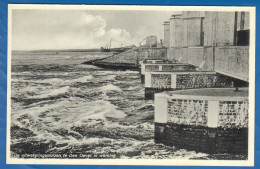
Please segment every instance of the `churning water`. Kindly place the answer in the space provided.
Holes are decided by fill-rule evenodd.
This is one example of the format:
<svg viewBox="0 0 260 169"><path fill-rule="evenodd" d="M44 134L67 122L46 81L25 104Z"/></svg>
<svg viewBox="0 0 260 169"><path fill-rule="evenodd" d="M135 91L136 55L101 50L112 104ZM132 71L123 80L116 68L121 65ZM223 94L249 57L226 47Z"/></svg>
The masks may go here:
<svg viewBox="0 0 260 169"><path fill-rule="evenodd" d="M185 159L208 158L206 154L193 152L166 146L154 143L153 106L153 101L148 101L144 100L144 89L141 84L138 71L118 71L99 68L94 66L80 64L85 61L104 57L105 53L69 52L58 53L44 52L35 53L29 52L21 52L12 54L11 113L11 150L13 154L32 153L52 154L53 153L81 153L91 155L82 158L138 158ZM93 155L98 153L98 157Z"/></svg>

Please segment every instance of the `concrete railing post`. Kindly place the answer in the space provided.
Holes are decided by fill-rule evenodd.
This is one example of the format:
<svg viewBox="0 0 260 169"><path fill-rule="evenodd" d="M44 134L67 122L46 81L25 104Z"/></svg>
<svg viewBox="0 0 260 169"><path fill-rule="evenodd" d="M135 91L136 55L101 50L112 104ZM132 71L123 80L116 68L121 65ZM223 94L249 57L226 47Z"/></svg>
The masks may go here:
<svg viewBox="0 0 260 169"><path fill-rule="evenodd" d="M167 123L168 119L168 103L167 96L165 94L159 93L157 94L155 94L155 103L154 101L155 109L155 113L154 122L157 123Z"/></svg>
<svg viewBox="0 0 260 169"><path fill-rule="evenodd" d="M166 131L165 132L166 125L168 121L168 103L167 96L166 94L158 93L159 94L155 94L155 112L154 116L155 132L155 138L154 136L155 143L164 143Z"/></svg>
<svg viewBox="0 0 260 169"><path fill-rule="evenodd" d="M152 87L151 80L151 74L149 73L145 73L145 87L147 88L151 88Z"/></svg>
<svg viewBox="0 0 260 169"><path fill-rule="evenodd" d="M141 63L141 74L144 74L145 72L145 64L143 63Z"/></svg>
<svg viewBox="0 0 260 169"><path fill-rule="evenodd" d="M159 71L162 71L162 65L159 65Z"/></svg>
<svg viewBox="0 0 260 169"><path fill-rule="evenodd" d="M176 74L171 74L171 87L172 89L176 89L177 85L176 86L177 81L177 77Z"/></svg>
<svg viewBox="0 0 260 169"><path fill-rule="evenodd" d="M207 126L211 128L217 128L218 123L219 107L219 101L208 101L208 113Z"/></svg>
<svg viewBox="0 0 260 169"><path fill-rule="evenodd" d="M207 138L208 145L207 149L208 153L215 153L216 151L217 142L216 141L216 137L218 124L219 108L219 101L210 101L209 99L208 104L208 117L207 121L208 131L208 140Z"/></svg>

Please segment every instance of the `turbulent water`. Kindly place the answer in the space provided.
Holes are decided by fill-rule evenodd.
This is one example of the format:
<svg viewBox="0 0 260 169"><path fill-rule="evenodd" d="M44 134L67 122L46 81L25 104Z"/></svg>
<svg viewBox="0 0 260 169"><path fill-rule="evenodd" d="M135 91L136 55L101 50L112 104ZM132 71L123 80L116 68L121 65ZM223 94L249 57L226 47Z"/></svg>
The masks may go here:
<svg viewBox="0 0 260 169"><path fill-rule="evenodd" d="M96 58L104 57L104 54L98 53L77 52L49 53L35 53L21 52L12 54L11 111L11 148L12 154L22 154L26 153L43 154L56 154L63 153L68 154L79 153L86 154L82 158L158 158L186 159L207 158L207 154L193 152L166 146L154 143L153 106L153 101L148 101L144 100L144 89L141 84L138 71L117 71L104 69L89 65L83 65L82 62Z"/></svg>

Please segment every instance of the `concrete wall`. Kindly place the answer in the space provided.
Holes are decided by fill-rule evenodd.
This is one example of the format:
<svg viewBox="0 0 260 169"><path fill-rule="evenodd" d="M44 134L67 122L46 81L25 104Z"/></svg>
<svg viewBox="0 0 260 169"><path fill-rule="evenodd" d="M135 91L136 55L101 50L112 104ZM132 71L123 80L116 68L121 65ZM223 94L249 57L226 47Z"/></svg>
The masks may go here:
<svg viewBox="0 0 260 169"><path fill-rule="evenodd" d="M153 99L154 97L154 93L170 90L190 89L201 88L214 88L233 87L233 79L230 78L214 72L146 72L144 77L145 89L145 98L148 99Z"/></svg>
<svg viewBox="0 0 260 169"><path fill-rule="evenodd" d="M181 47L182 45L182 18L179 16L172 16L170 19L170 47Z"/></svg>
<svg viewBox="0 0 260 169"><path fill-rule="evenodd" d="M182 12L182 16L177 16L177 17L173 15L170 19L170 47L185 47L190 46L188 47L199 46L236 46L237 42L238 35L236 31L245 30L249 30L250 27L249 22L249 12L216 12L208 11L204 12L196 11L186 11ZM164 38L168 40L168 36Z"/></svg>
<svg viewBox="0 0 260 169"><path fill-rule="evenodd" d="M200 17L205 17L205 11L183 11L182 13L182 17L183 19L188 18L200 18L198 17L202 18Z"/></svg>
<svg viewBox="0 0 260 169"><path fill-rule="evenodd" d="M183 48L181 47L172 47L167 49L167 54L168 60L172 61L173 62L179 61L182 57L183 56L182 52L183 54ZM182 63L184 63L183 61Z"/></svg>
<svg viewBox="0 0 260 169"><path fill-rule="evenodd" d="M136 51L135 55L137 56L138 60L148 60L146 59L151 60L167 60L167 48L150 48L146 47L148 48L142 47L144 48L140 48L136 49Z"/></svg>
<svg viewBox="0 0 260 169"><path fill-rule="evenodd" d="M201 46L203 42L202 35L202 28L203 18L199 17L197 18L186 18L182 20L182 38L180 39L182 42L182 47L193 46Z"/></svg>
<svg viewBox="0 0 260 169"><path fill-rule="evenodd" d="M249 46L227 46L225 47L199 47L177 48L168 48L168 54L170 55L169 60L172 61L176 60L181 63L188 63L192 65L197 66L199 70L204 71L216 71L241 80L248 81L249 77Z"/></svg>
<svg viewBox="0 0 260 169"><path fill-rule="evenodd" d="M183 54L181 62L183 62L191 64L198 67L200 71L212 71L214 70L213 63L213 48L211 47L190 47L188 48L183 48Z"/></svg>
<svg viewBox="0 0 260 169"><path fill-rule="evenodd" d="M238 155L244 155L245 160L247 159L248 149L248 128L233 129L213 128L192 126L188 125L175 125L172 123L163 124L159 123L155 123L155 143L162 143L166 145L173 146L178 148L185 149L192 151L203 152L211 154L222 154L224 153Z"/></svg>
<svg viewBox="0 0 260 169"><path fill-rule="evenodd" d="M237 20L236 13L234 12L205 12L204 29L204 46L213 46L211 45L215 44L218 46L224 46L235 45L235 40L236 42L235 36L236 24Z"/></svg>
<svg viewBox="0 0 260 169"><path fill-rule="evenodd" d="M247 128L248 126L248 107L249 105L247 100L243 101L236 101L235 99L232 101L225 101L225 100L217 102L219 103L218 110L219 110L218 117L218 122L217 126L227 128Z"/></svg>
<svg viewBox="0 0 260 169"><path fill-rule="evenodd" d="M168 60L162 59L147 59L142 62L145 64L156 64L168 62Z"/></svg>
<svg viewBox="0 0 260 169"><path fill-rule="evenodd" d="M173 64L165 63L159 63L155 64L147 63L142 63L141 66L141 74L144 74L148 72L166 72L164 71L171 72L178 72L183 71L181 72L186 71L196 71L196 67L189 64L183 64L171 63Z"/></svg>
<svg viewBox="0 0 260 169"><path fill-rule="evenodd" d="M247 148L248 132L248 97L231 97L223 96L217 97L198 95L188 95L159 93L155 95L155 141L158 143L164 143L164 144L192 150L210 153L222 153L243 154L247 154L248 146Z"/></svg>
<svg viewBox="0 0 260 169"><path fill-rule="evenodd" d="M223 87L231 87L233 86L232 81L233 80L229 78L221 75L219 74L213 74L202 72L200 72L195 74L191 74L193 73L187 74L180 74L176 75L176 89L187 89L204 88Z"/></svg>
<svg viewBox="0 0 260 169"><path fill-rule="evenodd" d="M198 66L200 66L204 60L204 48L202 47L191 47L189 48L185 48L184 50L185 52L183 56L183 59L185 59L187 63ZM184 58L187 57L186 59Z"/></svg>
<svg viewBox="0 0 260 169"><path fill-rule="evenodd" d="M164 22L163 26L164 28L164 42L163 46L168 47L170 46L170 22Z"/></svg>
<svg viewBox="0 0 260 169"><path fill-rule="evenodd" d="M184 48L172 48L168 49L169 56L170 54L169 60L172 61L176 60L181 63L188 63L195 66L199 67L201 71L211 71L213 70L212 63L213 63L212 58L212 48L200 47L186 47Z"/></svg>
<svg viewBox="0 0 260 169"><path fill-rule="evenodd" d="M250 20L249 17L250 13L248 12L238 12L237 15L237 28L238 32L240 30L249 30L250 26L249 24Z"/></svg>
<svg viewBox="0 0 260 169"><path fill-rule="evenodd" d="M145 87L149 88L163 88L182 89L199 88L220 87L232 87L232 79L229 78L219 74L217 74L213 72L148 72L150 73L145 73L145 79L146 77L145 83ZM158 85L160 84L168 84L166 85Z"/></svg>
<svg viewBox="0 0 260 169"><path fill-rule="evenodd" d="M239 46L241 47L220 47L216 48L216 54L215 67L215 71L240 79L247 81L249 80L249 47L245 46L247 47Z"/></svg>
<svg viewBox="0 0 260 169"><path fill-rule="evenodd" d="M181 99L175 100L177 99L170 99L172 100L168 100L168 115L167 122L173 123L176 124L184 124L188 125L205 126L207 125L208 111L208 101L206 100L198 100L200 99L194 100L189 100Z"/></svg>
<svg viewBox="0 0 260 169"><path fill-rule="evenodd" d="M157 64L153 64L151 65L144 65L144 70L141 70L142 74L144 74L144 72L155 72L160 70L160 66Z"/></svg>
<svg viewBox="0 0 260 169"><path fill-rule="evenodd" d="M172 123L176 124L189 125L209 127L217 128L215 127L230 128L248 128L248 98L234 97L233 98L227 97L219 97L217 100L215 97L207 96L180 95L164 95L164 97L160 96L160 94L156 94L154 100L168 98L165 100L167 103L167 123ZM154 113L162 114L158 111ZM160 107L160 105L155 105L155 107L158 106Z"/></svg>

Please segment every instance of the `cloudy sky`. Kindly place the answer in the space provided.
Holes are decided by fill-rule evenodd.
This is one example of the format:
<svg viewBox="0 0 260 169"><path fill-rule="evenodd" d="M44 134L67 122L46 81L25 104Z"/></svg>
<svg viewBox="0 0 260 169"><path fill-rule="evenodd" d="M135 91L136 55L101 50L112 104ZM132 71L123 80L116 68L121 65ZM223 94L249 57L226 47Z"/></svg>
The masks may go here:
<svg viewBox="0 0 260 169"><path fill-rule="evenodd" d="M12 50L26 50L49 49L76 49L99 48L110 42L110 38L136 45L146 37L152 35L157 35L159 40L163 35L163 28L162 23L170 18L172 12L168 11L110 11L112 10L104 11L82 10L78 11L74 10L27 10L15 9L12 14Z"/></svg>

